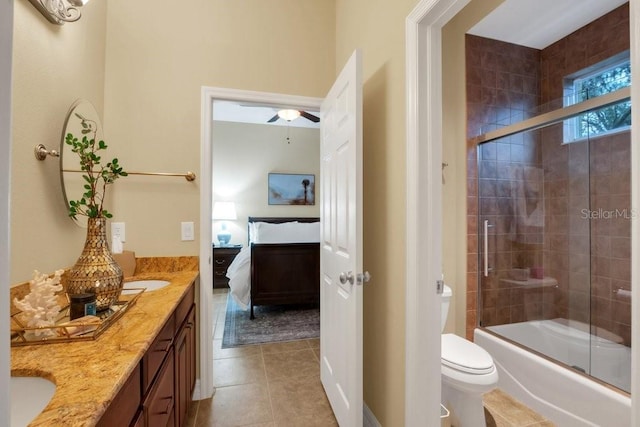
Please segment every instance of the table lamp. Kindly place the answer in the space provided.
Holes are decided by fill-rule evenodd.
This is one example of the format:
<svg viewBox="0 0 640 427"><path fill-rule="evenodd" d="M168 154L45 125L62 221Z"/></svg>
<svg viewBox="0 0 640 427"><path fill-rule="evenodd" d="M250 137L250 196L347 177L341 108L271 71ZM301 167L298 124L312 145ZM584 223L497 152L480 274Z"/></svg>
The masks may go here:
<svg viewBox="0 0 640 427"><path fill-rule="evenodd" d="M218 241L220 246L227 246L231 239L231 234L228 230L226 221L231 220L236 220L237 216L234 202L215 202L214 204L212 216L214 220L220 220L222 221L220 233L217 234Z"/></svg>

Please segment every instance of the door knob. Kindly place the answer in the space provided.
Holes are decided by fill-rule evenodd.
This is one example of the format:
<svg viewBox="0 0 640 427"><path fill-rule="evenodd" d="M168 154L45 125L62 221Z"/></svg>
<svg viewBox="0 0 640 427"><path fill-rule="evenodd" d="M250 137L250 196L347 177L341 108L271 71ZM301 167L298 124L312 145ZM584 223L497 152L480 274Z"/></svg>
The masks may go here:
<svg viewBox="0 0 640 427"><path fill-rule="evenodd" d="M371 276L369 272L367 271L363 272L365 273L358 273L357 276L357 280L358 284L362 284L370 281Z"/></svg>
<svg viewBox="0 0 640 427"><path fill-rule="evenodd" d="M356 280L358 284L362 284L370 281L371 275L367 270L363 273L358 273L354 278L353 271L348 272L344 272L340 273L339 278L341 284L345 284L348 282L353 285Z"/></svg>
<svg viewBox="0 0 640 427"><path fill-rule="evenodd" d="M344 272L340 273L339 278L341 284L346 284L348 281L350 284L354 284L354 276L352 271L348 271L350 272Z"/></svg>

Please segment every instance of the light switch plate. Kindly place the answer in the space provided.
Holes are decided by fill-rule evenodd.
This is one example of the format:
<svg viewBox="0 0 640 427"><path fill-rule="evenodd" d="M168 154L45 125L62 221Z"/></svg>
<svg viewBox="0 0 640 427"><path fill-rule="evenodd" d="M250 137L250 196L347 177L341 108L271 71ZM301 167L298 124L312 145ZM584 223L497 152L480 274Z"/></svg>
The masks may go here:
<svg viewBox="0 0 640 427"><path fill-rule="evenodd" d="M123 222L112 222L111 225L111 233L112 239L117 236L119 237L121 242L125 242L126 241L125 236L125 223Z"/></svg>
<svg viewBox="0 0 640 427"><path fill-rule="evenodd" d="M193 241L194 239L194 222L181 222L181 237L182 241Z"/></svg>

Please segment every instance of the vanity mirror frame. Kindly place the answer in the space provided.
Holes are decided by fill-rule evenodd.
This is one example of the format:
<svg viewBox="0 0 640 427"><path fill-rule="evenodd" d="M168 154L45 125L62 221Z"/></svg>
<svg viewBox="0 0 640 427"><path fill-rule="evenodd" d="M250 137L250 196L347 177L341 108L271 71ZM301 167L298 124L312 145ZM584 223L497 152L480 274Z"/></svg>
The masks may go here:
<svg viewBox="0 0 640 427"><path fill-rule="evenodd" d="M81 138L83 129L82 122L93 122L97 129L96 136L96 140L103 140L103 129L99 114L94 106L90 101L80 98L75 101L68 110L63 126L59 151L60 155L59 162L60 178L62 194L66 212L68 213L69 209L69 200L76 200L82 197L69 197L70 189L75 188L82 192L83 185L81 176L79 169L79 159L71 150L71 148L65 141L67 133L71 133L75 136ZM70 217L79 227L83 228L87 227L88 218L83 215L76 215L76 217ZM71 180L78 176L78 182ZM72 181L74 185L69 185Z"/></svg>

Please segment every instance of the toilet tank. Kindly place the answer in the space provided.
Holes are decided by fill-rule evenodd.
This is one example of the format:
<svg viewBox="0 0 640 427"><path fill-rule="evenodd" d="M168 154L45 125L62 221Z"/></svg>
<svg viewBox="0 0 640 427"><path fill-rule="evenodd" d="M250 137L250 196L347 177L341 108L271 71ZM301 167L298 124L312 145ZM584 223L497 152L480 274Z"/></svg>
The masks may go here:
<svg viewBox="0 0 640 427"><path fill-rule="evenodd" d="M450 287L445 284L443 292L441 298L442 298L441 315L441 334L444 330L447 319L450 303L452 295L452 291Z"/></svg>

